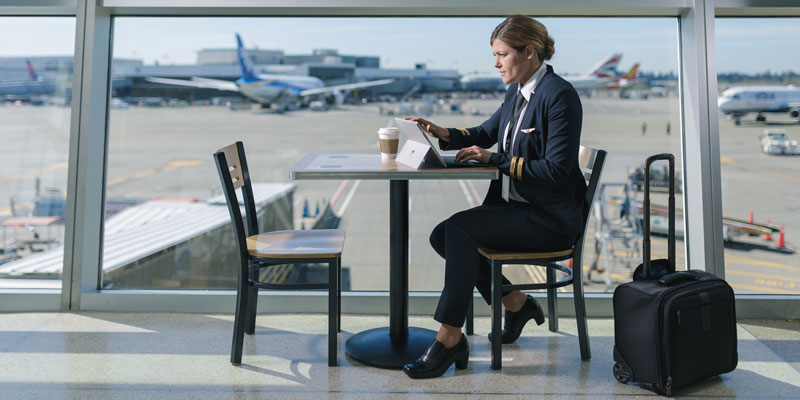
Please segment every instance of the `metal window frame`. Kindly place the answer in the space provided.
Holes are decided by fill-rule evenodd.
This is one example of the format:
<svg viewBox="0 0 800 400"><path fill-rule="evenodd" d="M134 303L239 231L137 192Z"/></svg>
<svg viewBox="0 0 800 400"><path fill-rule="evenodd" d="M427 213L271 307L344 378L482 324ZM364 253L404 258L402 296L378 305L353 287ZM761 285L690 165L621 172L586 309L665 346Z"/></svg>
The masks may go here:
<svg viewBox="0 0 800 400"><path fill-rule="evenodd" d="M41 311L45 310L214 312L227 313L233 309L235 293L231 291L194 291L98 290L101 266L105 174L107 151L107 108L110 62L111 26L114 16L357 16L500 17L512 14L563 17L588 16L628 17L675 17L678 21L680 80L680 106L686 215L698 216L687 221L686 258L691 268L702 268L724 277L724 261L721 231L721 197L718 126L716 99L716 61L714 35L714 17L741 17L800 16L800 3L793 0L669 0L649 3L633 0L609 0L601 3L591 0L502 0L491 2L468 0L455 3L447 0L345 0L334 2L319 0L9 0L0 4L0 15L46 16L76 15L75 75L73 79L73 104L69 151L67 214L63 284L62 290L0 290L0 311ZM800 318L799 296L779 295L737 295L737 309L741 318ZM269 300L261 312L325 312L325 303L318 292L265 293L259 295ZM344 309L349 313L385 314L388 307L388 292L347 292L343 300ZM412 292L410 296L410 313L418 315L431 315L440 294L428 292ZM593 317L611 317L611 294L587 293L587 313ZM476 314L488 314L488 308L477 307ZM571 294L565 294L560 300L571 302ZM566 305L559 310L568 313L571 308Z"/></svg>

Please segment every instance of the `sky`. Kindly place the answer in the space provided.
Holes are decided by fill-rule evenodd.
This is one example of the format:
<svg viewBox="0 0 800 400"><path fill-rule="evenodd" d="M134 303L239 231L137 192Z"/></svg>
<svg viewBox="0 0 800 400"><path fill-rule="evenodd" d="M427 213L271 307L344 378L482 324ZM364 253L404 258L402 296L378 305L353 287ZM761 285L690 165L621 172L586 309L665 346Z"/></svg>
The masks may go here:
<svg viewBox="0 0 800 400"><path fill-rule="evenodd" d="M383 68L413 68L415 63L426 63L431 69L454 69L462 73L494 71L489 36L503 18L186 18L127 17L114 19L114 57L142 59L146 64L194 64L198 50L205 48L232 48L235 44L234 33L239 32L248 48L283 50L287 54L307 54L318 48L337 49L340 54L379 56ZM618 69L624 71L638 61L643 72L677 72L677 21L673 18L539 18L555 40L555 55L550 62L557 72L564 74L583 74L603 58L615 52L623 52L623 57ZM797 18L773 18L769 19L716 19L717 70L723 72L800 71L800 36L800 24ZM65 55L73 51L75 18L67 17L0 17L0 37L15 39L0 41L0 56ZM32 29L36 34L19 34Z"/></svg>

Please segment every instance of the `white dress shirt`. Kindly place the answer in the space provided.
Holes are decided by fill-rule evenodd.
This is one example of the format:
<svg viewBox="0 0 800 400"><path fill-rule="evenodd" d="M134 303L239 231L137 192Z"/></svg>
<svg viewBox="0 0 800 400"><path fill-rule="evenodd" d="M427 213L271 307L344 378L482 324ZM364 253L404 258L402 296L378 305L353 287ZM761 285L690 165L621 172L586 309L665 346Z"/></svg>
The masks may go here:
<svg viewBox="0 0 800 400"><path fill-rule="evenodd" d="M520 114L518 122L516 121L518 128L522 127L520 125L525 116L527 105L530 105L530 101L535 92L536 87L547 71L546 64L542 63L538 69L527 82L521 83L517 95L522 95L525 99L527 104ZM502 198L507 201L511 199L522 202L527 202L524 198L517 193L509 176L504 174L502 177ZM506 154L513 155L514 144L519 129L514 132L509 132L512 128L515 121L509 121L505 129L505 135L512 134L511 145L511 149L505 149L505 140L501 145Z"/></svg>

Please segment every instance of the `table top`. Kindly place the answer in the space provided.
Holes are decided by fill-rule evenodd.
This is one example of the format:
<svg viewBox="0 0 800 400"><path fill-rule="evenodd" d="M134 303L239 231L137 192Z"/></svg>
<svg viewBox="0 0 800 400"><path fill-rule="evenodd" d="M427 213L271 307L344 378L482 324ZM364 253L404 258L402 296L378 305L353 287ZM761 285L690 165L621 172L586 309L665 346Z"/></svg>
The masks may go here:
<svg viewBox="0 0 800 400"><path fill-rule="evenodd" d="M353 179L372 180L449 179L497 179L499 175L498 168L492 167L444 168L427 164L420 169L415 169L397 162L393 159L382 159L380 154L309 154L290 169L291 180Z"/></svg>

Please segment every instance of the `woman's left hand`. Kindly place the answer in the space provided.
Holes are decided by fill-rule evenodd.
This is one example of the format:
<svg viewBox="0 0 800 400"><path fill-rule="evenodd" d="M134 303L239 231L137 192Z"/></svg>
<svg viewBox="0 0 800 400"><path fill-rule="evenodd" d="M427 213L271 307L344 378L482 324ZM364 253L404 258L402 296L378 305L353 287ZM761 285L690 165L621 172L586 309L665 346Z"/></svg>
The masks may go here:
<svg viewBox="0 0 800 400"><path fill-rule="evenodd" d="M476 160L480 163L485 164L489 164L492 152L489 151L478 146L473 145L469 147L459 150L455 157L456 161L460 162L464 162L472 160Z"/></svg>

